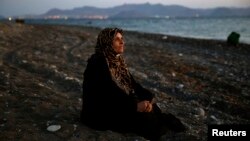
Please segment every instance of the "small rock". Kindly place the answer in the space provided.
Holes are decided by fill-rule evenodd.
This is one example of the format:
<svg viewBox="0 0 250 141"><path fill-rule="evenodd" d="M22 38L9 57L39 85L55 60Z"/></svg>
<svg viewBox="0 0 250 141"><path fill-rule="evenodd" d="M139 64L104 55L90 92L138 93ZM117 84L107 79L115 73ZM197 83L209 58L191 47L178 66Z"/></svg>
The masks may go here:
<svg viewBox="0 0 250 141"><path fill-rule="evenodd" d="M168 38L167 36L163 36L162 39L165 40Z"/></svg>
<svg viewBox="0 0 250 141"><path fill-rule="evenodd" d="M197 113L199 116L204 117L205 116L205 112L203 108L197 108Z"/></svg>
<svg viewBox="0 0 250 141"><path fill-rule="evenodd" d="M180 89L184 88L184 84L181 84L177 85L177 88Z"/></svg>
<svg viewBox="0 0 250 141"><path fill-rule="evenodd" d="M221 124L222 123L218 120L220 119L218 119L213 115L210 116L210 117L213 121L214 122L217 124Z"/></svg>
<svg viewBox="0 0 250 141"><path fill-rule="evenodd" d="M172 76L175 77L177 75L173 72L172 71Z"/></svg>
<svg viewBox="0 0 250 141"><path fill-rule="evenodd" d="M74 126L74 132L77 128L77 125L76 124L72 125Z"/></svg>
<svg viewBox="0 0 250 141"><path fill-rule="evenodd" d="M60 128L61 130L61 125L51 125L47 127L47 130L51 132L55 132L59 130Z"/></svg>
<svg viewBox="0 0 250 141"><path fill-rule="evenodd" d="M181 53L177 54L180 56L183 56L183 54Z"/></svg>
<svg viewBox="0 0 250 141"><path fill-rule="evenodd" d="M23 62L24 64L28 62L27 60L22 60L22 64Z"/></svg>

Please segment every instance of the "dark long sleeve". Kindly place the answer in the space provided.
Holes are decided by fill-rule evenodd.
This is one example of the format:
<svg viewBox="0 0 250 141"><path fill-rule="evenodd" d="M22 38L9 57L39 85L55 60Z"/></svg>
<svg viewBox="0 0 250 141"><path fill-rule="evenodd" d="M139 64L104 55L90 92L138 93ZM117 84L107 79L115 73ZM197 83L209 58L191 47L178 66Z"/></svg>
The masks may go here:
<svg viewBox="0 0 250 141"><path fill-rule="evenodd" d="M152 101L155 96L152 92L145 88L140 84L132 77L133 84L135 89L135 93L139 101L145 100Z"/></svg>
<svg viewBox="0 0 250 141"><path fill-rule="evenodd" d="M88 62L87 68L86 69L84 73L83 92L83 113L85 113L85 116L89 116L89 118L98 118L97 116L101 116L103 117L98 117L104 119L107 118L112 118L115 116L122 116L136 112L137 108L137 100L133 97L128 95L122 90L113 82L106 63L104 58L103 58L99 56L93 56Z"/></svg>

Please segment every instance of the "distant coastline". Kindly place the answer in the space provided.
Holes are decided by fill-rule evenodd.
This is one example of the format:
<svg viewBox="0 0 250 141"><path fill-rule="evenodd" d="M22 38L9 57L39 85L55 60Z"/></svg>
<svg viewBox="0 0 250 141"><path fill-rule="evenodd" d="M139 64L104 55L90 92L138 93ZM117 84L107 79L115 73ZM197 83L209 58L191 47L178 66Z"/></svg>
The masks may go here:
<svg viewBox="0 0 250 141"><path fill-rule="evenodd" d="M55 20L49 19L45 20L37 19L27 19L26 22L28 24L44 24L67 25L72 25L94 27L102 28L107 27L119 27L131 31L135 31L160 34L176 36L193 38L202 39L212 39L225 41L230 33L234 31L240 34L240 42L243 43L250 44L250 30L248 26L250 22L250 17L227 17L221 18L217 17L215 18L209 17L211 18L177 18L173 19L159 18L148 18L126 19L107 19L103 20L91 19L59 19Z"/></svg>
<svg viewBox="0 0 250 141"><path fill-rule="evenodd" d="M100 8L92 6L75 7L75 8L65 10L56 8L48 10L48 11L42 14L34 15L31 14L27 15L22 15L10 16L13 18L36 19L72 19L70 18L79 19L101 19L124 18L167 18L190 17L239 17L246 16L250 17L250 7L241 8L231 7L220 7L203 9L195 8L191 8L179 5L171 5L155 4L145 3L143 4L125 4L107 8ZM4 15L0 15L0 18L4 18ZM10 17L5 17L5 18L9 18Z"/></svg>

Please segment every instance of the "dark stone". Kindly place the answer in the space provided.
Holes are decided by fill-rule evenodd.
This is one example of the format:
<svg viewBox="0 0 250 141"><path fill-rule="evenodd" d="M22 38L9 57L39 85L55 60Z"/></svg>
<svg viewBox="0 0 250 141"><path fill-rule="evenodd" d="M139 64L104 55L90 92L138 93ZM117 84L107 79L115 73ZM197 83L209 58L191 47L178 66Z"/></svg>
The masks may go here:
<svg viewBox="0 0 250 141"><path fill-rule="evenodd" d="M227 38L227 43L233 45L237 45L239 42L240 34L235 32L231 32Z"/></svg>
<svg viewBox="0 0 250 141"><path fill-rule="evenodd" d="M20 24L24 24L25 22L25 20L23 19L16 19L15 22Z"/></svg>

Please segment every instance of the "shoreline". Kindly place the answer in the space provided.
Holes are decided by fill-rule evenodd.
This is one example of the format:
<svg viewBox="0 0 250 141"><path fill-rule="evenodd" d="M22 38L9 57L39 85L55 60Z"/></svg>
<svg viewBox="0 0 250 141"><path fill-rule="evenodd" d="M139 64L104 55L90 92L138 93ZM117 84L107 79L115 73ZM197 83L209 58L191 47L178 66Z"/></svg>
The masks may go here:
<svg viewBox="0 0 250 141"><path fill-rule="evenodd" d="M146 141L137 135L121 134L109 131L96 131L88 128L79 122L79 116L81 108L82 94L81 86L83 78L83 72L87 64L87 60L94 51L97 36L101 28L65 25L47 25L27 24L5 23L0 22L0 113L0 132L1 130L0 140L52 140L89 140L94 139L98 141L104 140L118 140L120 139L130 141L135 140ZM250 69L250 45L240 44L237 46L230 46L226 42L214 40L205 40L185 38L160 34L152 34L128 31L124 31L126 49L124 56L131 72L134 76L136 80L149 90L156 94L156 101L160 106L164 112L169 112L180 118L189 129L187 133L192 135L203 141L205 141L207 136L207 126L210 124L250 124L250 99L250 79L248 81ZM49 125L61 125L61 129L55 132L50 132L46 130Z"/></svg>
<svg viewBox="0 0 250 141"><path fill-rule="evenodd" d="M192 36L178 35L164 33L160 33L147 31L143 32L145 31L135 30L128 30L126 31L135 32L139 32L149 34L158 34L170 36L184 38L191 39L204 40L208 40L225 41L226 43L227 37L229 34L228 32L228 35L223 35L226 37L222 38L218 38L208 37L204 36L204 39L201 35L201 37L197 36L196 38L196 36ZM25 24L32 24L30 25L34 24L47 25L60 25L65 26L63 25L70 26L80 26L92 28L93 26L93 28L97 28L101 29L101 27L95 26L91 24L86 23L82 25L73 24L61 23L60 22L56 23L49 23L51 22L45 23L47 22L43 23L44 22L39 23L33 22L29 22L29 20L32 21L34 20L26 19L28 22ZM240 37L239 43L244 44L250 45L250 41L241 41L242 37ZM87 21L89 20L85 19L87 23ZM5 20L5 21L9 22L6 20ZM43 20L45 19L40 19ZM55 21L57 21L56 19ZM60 19L59 21L61 21Z"/></svg>
<svg viewBox="0 0 250 141"><path fill-rule="evenodd" d="M191 43L193 41L198 42L213 42L215 44L220 44L227 45L227 39L216 39L208 38L190 37L182 36L172 35L161 33L153 33L140 31L126 30L123 29L124 31L132 33L139 34L143 36L157 36L159 38L164 38L164 36L168 38L169 36L171 40L182 41L186 40L187 42L189 39ZM61 26L78 27L88 28L100 30L103 28L93 26L77 25L72 25L56 24L40 24L42 25L46 25ZM239 42L238 46L250 46L250 43ZM233 46L235 45L230 45ZM167 40L166 38L165 40Z"/></svg>

